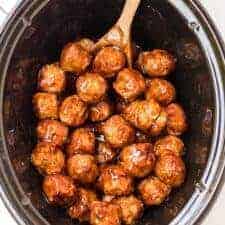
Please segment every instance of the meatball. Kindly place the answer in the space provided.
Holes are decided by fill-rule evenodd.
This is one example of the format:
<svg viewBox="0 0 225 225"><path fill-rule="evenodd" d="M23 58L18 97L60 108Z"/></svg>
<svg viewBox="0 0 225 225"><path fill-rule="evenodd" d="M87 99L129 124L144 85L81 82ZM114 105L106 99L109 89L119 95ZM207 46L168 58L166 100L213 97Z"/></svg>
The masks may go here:
<svg viewBox="0 0 225 225"><path fill-rule="evenodd" d="M154 151L157 156L160 156L164 154L168 153L168 151L178 156L182 156L184 153L184 145L183 141L179 138L175 136L169 135L167 136L162 138L156 141L155 145L154 146Z"/></svg>
<svg viewBox="0 0 225 225"><path fill-rule="evenodd" d="M83 75L79 76L79 77L76 82L76 86L77 92L79 96L84 102L91 103L95 103L100 101L105 96L107 89L107 83L104 78L97 73L86 73Z"/></svg>
<svg viewBox="0 0 225 225"><path fill-rule="evenodd" d="M105 122L104 123L102 127L102 130L106 140L113 148L120 148L127 144L132 143L135 137L135 132L133 128L120 116L119 115L115 115L111 117Z"/></svg>
<svg viewBox="0 0 225 225"><path fill-rule="evenodd" d="M97 201L96 201L91 204L91 206L90 223L93 225L121 225L122 213L120 207L117 205L112 203Z"/></svg>
<svg viewBox="0 0 225 225"><path fill-rule="evenodd" d="M132 101L134 100L145 91L145 82L144 78L140 72L136 70L126 68L119 72L116 80L113 84L113 86L115 90L121 97L127 101Z"/></svg>
<svg viewBox="0 0 225 225"><path fill-rule="evenodd" d="M39 143L38 143L32 153L31 159L33 164L42 175L49 175L59 173L64 169L65 163L65 158L63 153L60 148L50 143L45 142L41 142Z"/></svg>
<svg viewBox="0 0 225 225"><path fill-rule="evenodd" d="M89 52L91 52L94 47L95 43L91 40L87 38L84 38L80 40L76 43L78 44L85 50Z"/></svg>
<svg viewBox="0 0 225 225"><path fill-rule="evenodd" d="M69 176L70 176L75 180L79 182L84 184L89 183L91 183L95 181L98 175L98 169L95 159L92 155L84 154L76 154L68 159L67 164L67 169Z"/></svg>
<svg viewBox="0 0 225 225"><path fill-rule="evenodd" d="M104 101L100 102L97 105L93 106L90 108L89 117L92 122L100 122L106 120L112 113L112 107L108 102Z"/></svg>
<svg viewBox="0 0 225 225"><path fill-rule="evenodd" d="M46 119L39 122L36 130L38 139L42 141L49 142L53 143L53 144L61 146L62 145L66 142L68 136L69 130L63 123L59 122L60 121Z"/></svg>
<svg viewBox="0 0 225 225"><path fill-rule="evenodd" d="M50 175L45 177L43 183L43 190L46 197L49 203L53 205L60 205L58 206L70 205L75 200L77 193L77 189L72 180L70 177L58 174L54 174L56 175Z"/></svg>
<svg viewBox="0 0 225 225"><path fill-rule="evenodd" d="M146 131L151 128L154 122L158 117L160 114L162 109L161 106L154 100L152 99L148 101L144 100L138 100L133 102L129 105L127 106L123 112L123 114L124 118L128 121L134 126L139 129Z"/></svg>
<svg viewBox="0 0 225 225"><path fill-rule="evenodd" d="M153 98L154 99L161 104L166 106L167 105L174 101L176 96L176 91L173 85L168 81L162 79L158 79L156 78L149 81L148 88L146 92L146 99L149 100Z"/></svg>
<svg viewBox="0 0 225 225"><path fill-rule="evenodd" d="M106 166L102 168L100 176L98 180L98 187L105 193L103 194L110 195L118 196L125 195L129 195L133 190L133 183L132 179L122 167L118 165L112 165L110 166Z"/></svg>
<svg viewBox="0 0 225 225"><path fill-rule="evenodd" d="M163 109L160 114L158 118L154 121L151 127L148 132L150 136L158 136L165 130L167 123L167 114L165 110Z"/></svg>
<svg viewBox="0 0 225 225"><path fill-rule="evenodd" d="M77 127L85 123L85 122L88 117L88 109L86 103L85 103L81 100L79 96L75 95L72 95L72 96L67 97L62 103L59 110L59 114L60 120L69 126Z"/></svg>
<svg viewBox="0 0 225 225"><path fill-rule="evenodd" d="M155 174L160 178L160 180L166 184L170 185L173 187L179 187L183 183L185 179L186 171L185 165L182 159L174 154L169 152L166 154L161 155L159 159L156 164L155 170Z"/></svg>
<svg viewBox="0 0 225 225"><path fill-rule="evenodd" d="M163 77L168 75L172 72L174 71L176 65L176 61L174 57L168 52L166 50L154 49L156 50L146 52L142 52L139 56L138 61L138 65L143 72L152 77Z"/></svg>
<svg viewBox="0 0 225 225"><path fill-rule="evenodd" d="M96 193L91 190L86 189L82 188L79 188L78 191L78 197L74 204L68 209L68 213L70 217L74 219L77 219L81 222L90 220L90 207L92 202L97 201L97 197Z"/></svg>
<svg viewBox="0 0 225 225"><path fill-rule="evenodd" d="M49 93L44 93L38 92L40 93L36 93L33 97L33 101L34 109L38 118L41 119L45 119L49 118L56 119L58 118L58 104L57 97L55 94Z"/></svg>
<svg viewBox="0 0 225 225"><path fill-rule="evenodd" d="M144 209L142 201L141 201L134 196L132 194L131 196L125 197L121 197L117 199L113 200L113 203L119 205L122 211L122 220L125 224L130 225L135 224L135 223L141 216Z"/></svg>
<svg viewBox="0 0 225 225"><path fill-rule="evenodd" d="M150 176L142 181L138 186L138 189L145 204L149 206L158 205L160 205L169 195L171 191L171 187L170 186L163 183L159 178L152 176Z"/></svg>
<svg viewBox="0 0 225 225"><path fill-rule="evenodd" d="M119 48L115 47L104 47L98 52L94 60L93 65L93 70L96 72L101 73L104 77L108 78L113 76L118 72L124 67L126 63L126 59L125 55Z"/></svg>
<svg viewBox="0 0 225 225"><path fill-rule="evenodd" d="M177 104L173 103L166 108L166 110L168 117L167 126L167 130L168 134L173 135L179 136L180 135L186 131L187 127L187 121L185 113L181 106Z"/></svg>
<svg viewBox="0 0 225 225"><path fill-rule="evenodd" d="M102 143L100 142L97 149L97 159L98 163L100 163L101 164L110 162L115 158L116 154L115 150L112 149L110 145L106 143Z"/></svg>
<svg viewBox="0 0 225 225"><path fill-rule="evenodd" d="M153 146L149 143L140 143L136 144L133 144L129 146L123 148L120 155L120 163L124 169L128 172L129 175L136 177L144 177L148 175L154 168L155 164L155 156L153 150Z"/></svg>
<svg viewBox="0 0 225 225"><path fill-rule="evenodd" d="M69 43L63 48L60 59L60 65L64 71L79 73L83 71L90 65L92 57L91 56L89 52L83 48L81 44L74 42L76 43Z"/></svg>
<svg viewBox="0 0 225 225"><path fill-rule="evenodd" d="M95 149L95 136L91 129L87 128L78 128L71 134L69 143L66 149L68 155L71 156L77 153L92 154L94 153Z"/></svg>
<svg viewBox="0 0 225 225"><path fill-rule="evenodd" d="M38 78L38 87L41 91L53 93L58 93L62 92L65 88L66 84L66 81L65 72L60 68L58 63L54 63L56 64L46 65L39 71Z"/></svg>

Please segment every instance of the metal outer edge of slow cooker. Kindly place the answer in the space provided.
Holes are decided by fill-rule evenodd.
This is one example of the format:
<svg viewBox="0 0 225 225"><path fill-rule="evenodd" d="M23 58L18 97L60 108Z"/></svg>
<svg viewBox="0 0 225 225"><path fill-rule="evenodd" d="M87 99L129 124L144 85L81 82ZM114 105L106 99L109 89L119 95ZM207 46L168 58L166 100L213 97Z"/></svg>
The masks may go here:
<svg viewBox="0 0 225 225"><path fill-rule="evenodd" d="M224 82L222 74L225 72L225 50L220 36L218 32L203 8L196 0L188 0L184 1L178 0L168 0L180 13L196 34L202 44L202 47L207 54L209 67L213 75L213 84L214 82L216 108L215 131L211 148L212 150L208 162L207 167L202 178L200 188L197 187L191 198L179 214L169 225L193 225L204 212L216 191L223 173L225 162L224 145L225 115L223 105L224 107ZM10 171L13 177L15 175L11 165L5 154L0 154L0 181L0 195L7 207L18 224L33 224L32 220L35 216L44 224L48 224L31 204L29 200L25 197L25 200L21 202L18 198L15 192L9 185L7 177L4 176L3 169L3 160L7 161L12 171ZM24 0L16 9L5 26L2 34L0 38L0 62L6 47L19 22L27 23L28 27L33 15L27 20L22 16L26 15L27 10L26 6L29 1L28 0ZM3 99L4 80L7 71L5 70L3 74L2 73L3 78L1 82L0 102L2 105ZM3 138L2 115L2 111L0 114L1 136ZM5 147L4 139L0 140L0 153L3 152L1 148ZM46 5L49 0L47 0L38 8L36 12ZM27 213L28 208L32 211L33 215L32 216ZM16 39L10 51L12 53L16 43ZM29 6L29 8L36 4L34 0ZM207 40L207 35L211 37L211 41ZM10 53L7 60L10 61ZM216 64L220 59L220 65ZM19 184L17 178L15 183ZM203 23L204 27L201 27L201 23ZM23 30L18 33L22 34ZM211 44L213 41L213 48ZM7 69L7 62L5 67ZM19 19L16 18L20 15Z"/></svg>

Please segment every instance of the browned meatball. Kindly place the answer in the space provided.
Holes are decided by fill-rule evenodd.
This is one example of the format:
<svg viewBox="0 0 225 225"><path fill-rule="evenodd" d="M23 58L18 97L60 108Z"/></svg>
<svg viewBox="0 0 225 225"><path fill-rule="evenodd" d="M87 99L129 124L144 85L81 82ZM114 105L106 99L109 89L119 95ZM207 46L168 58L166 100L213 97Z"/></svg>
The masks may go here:
<svg viewBox="0 0 225 225"><path fill-rule="evenodd" d="M161 77L169 75L170 73L174 71L176 65L175 58L168 52L164 50L156 49L155 50L146 52L142 52L139 56L138 60L138 64L142 71L152 77Z"/></svg>
<svg viewBox="0 0 225 225"><path fill-rule="evenodd" d="M91 208L90 223L93 225L121 225L122 213L120 208L118 205L106 202L96 201L91 204Z"/></svg>
<svg viewBox="0 0 225 225"><path fill-rule="evenodd" d="M38 118L41 119L45 119L49 118L56 119L58 118L58 105L57 96L54 94L48 93L44 93L38 92L40 93L36 93L33 97L33 101L34 109Z"/></svg>
<svg viewBox="0 0 225 225"><path fill-rule="evenodd" d="M156 164L155 171L156 175L160 178L160 180L166 184L170 185L173 187L179 187L183 183L185 179L186 171L185 165L182 159L174 154L169 152L167 154L163 154L159 159Z"/></svg>
<svg viewBox="0 0 225 225"><path fill-rule="evenodd" d="M66 98L62 103L59 110L59 114L60 120L69 126L71 126L76 127L81 125L85 122L88 117L88 112L87 105L81 100L79 96L75 95L74 95Z"/></svg>
<svg viewBox="0 0 225 225"><path fill-rule="evenodd" d="M157 136L161 134L165 129L167 124L167 114L165 110L163 108L159 116L153 123L151 127L148 132L149 135L153 136Z"/></svg>
<svg viewBox="0 0 225 225"><path fill-rule="evenodd" d="M61 146L62 145L66 142L68 135L69 132L68 127L66 127L63 123L59 122L60 121L46 119L39 122L36 130L38 139L42 141L49 142L53 143L53 144Z"/></svg>
<svg viewBox="0 0 225 225"><path fill-rule="evenodd" d="M50 143L45 142L42 142L38 143L32 153L31 159L33 164L41 174L45 175L49 175L59 173L64 169L65 163L65 158L63 153L60 148Z"/></svg>
<svg viewBox="0 0 225 225"><path fill-rule="evenodd" d="M45 177L43 183L43 190L48 201L48 203L52 204L53 205L59 205L61 206L70 204L75 200L77 192L77 189L72 180L70 177L58 174L54 175L50 175Z"/></svg>
<svg viewBox="0 0 225 225"><path fill-rule="evenodd" d="M170 135L174 135L178 136L185 132L187 128L187 122L185 113L183 109L180 105L173 103L166 108L166 111L168 116L167 127L167 131Z"/></svg>
<svg viewBox="0 0 225 225"><path fill-rule="evenodd" d="M125 119L129 121L132 125L139 129L144 130L146 131L150 129L154 122L158 117L159 116L162 109L158 103L154 100L152 99L148 101L144 100L138 100L133 102L129 105L127 106L123 112L123 115Z"/></svg>
<svg viewBox="0 0 225 225"><path fill-rule="evenodd" d="M71 156L77 153L82 153L93 154L95 150L95 136L91 129L87 128L78 128L71 134L69 143L66 149L68 155Z"/></svg>
<svg viewBox="0 0 225 225"><path fill-rule="evenodd" d="M151 177L145 179L139 184L138 189L140 193L145 204L149 206L158 205L160 205L169 195L171 191L171 187L170 186L163 183L159 178L153 176L149 176Z"/></svg>
<svg viewBox="0 0 225 225"><path fill-rule="evenodd" d="M125 197L121 197L117 199L113 200L113 203L119 205L122 211L122 220L125 224L130 225L135 224L135 223L141 216L144 209L142 201L141 201L134 196L132 194L131 196Z"/></svg>
<svg viewBox="0 0 225 225"><path fill-rule="evenodd" d="M157 79L152 79L149 83L148 88L146 92L146 99L148 100L153 98L161 104L163 105L167 105L173 101L175 100L176 95L176 91L173 85L168 81L161 79L159 79L155 78Z"/></svg>
<svg viewBox="0 0 225 225"><path fill-rule="evenodd" d="M184 152L184 145L183 141L179 138L175 136L169 135L167 136L162 138L156 141L155 145L154 146L154 151L157 156L160 156L164 154L168 153L168 151L178 156L182 156Z"/></svg>
<svg viewBox="0 0 225 225"><path fill-rule="evenodd" d="M79 77L76 82L76 86L77 92L79 96L84 102L91 103L95 103L100 101L105 96L107 89L107 83L105 79L97 73L86 73L83 75L79 76Z"/></svg>
<svg viewBox="0 0 225 225"><path fill-rule="evenodd" d="M106 143L102 143L100 142L97 149L97 159L98 163L100 163L101 164L110 162L115 158L116 154L115 150L112 149L110 145Z"/></svg>
<svg viewBox="0 0 225 225"><path fill-rule="evenodd" d="M89 52L91 52L95 44L93 41L87 38L84 38L80 40L76 43L78 44L85 50Z"/></svg>
<svg viewBox="0 0 225 225"><path fill-rule="evenodd" d="M90 108L89 117L92 122L100 122L106 120L112 113L112 107L108 102L104 101L100 102L97 105L93 106Z"/></svg>
<svg viewBox="0 0 225 225"><path fill-rule="evenodd" d="M62 92L65 88L66 84L66 79L64 71L60 68L58 63L54 63L56 64L46 65L39 71L38 78L38 86L41 91L53 93L58 93Z"/></svg>
<svg viewBox="0 0 225 225"><path fill-rule="evenodd" d="M118 48L116 47L104 47L98 52L94 60L93 65L93 70L96 72L100 73L105 77L111 77L115 75L118 72L125 66L126 60L125 54Z"/></svg>
<svg viewBox="0 0 225 225"><path fill-rule="evenodd" d="M99 178L98 181L98 187L107 195L116 195L114 196L129 195L133 190L133 183L132 179L122 167L118 165L113 165L109 166L106 166L101 169L101 173Z"/></svg>
<svg viewBox="0 0 225 225"><path fill-rule="evenodd" d="M82 188L79 188L78 191L78 197L74 204L68 209L68 213L70 217L74 219L78 219L81 222L90 220L90 207L92 202L97 201L97 196L95 192L94 191Z"/></svg>
<svg viewBox="0 0 225 225"><path fill-rule="evenodd" d="M140 72L136 70L126 68L119 72L116 80L113 84L113 86L115 90L121 97L127 101L132 101L134 100L145 91L145 82L144 78Z"/></svg>
<svg viewBox="0 0 225 225"><path fill-rule="evenodd" d="M76 43L69 43L63 48L60 59L60 65L64 71L79 73L83 71L90 65L92 57L91 56L88 51L83 48L81 44L74 42Z"/></svg>
<svg viewBox="0 0 225 225"><path fill-rule="evenodd" d="M144 177L148 175L154 168L155 164L155 157L152 144L148 143L139 143L137 144L133 144L129 146L123 148L120 155L120 163L124 169L128 172L129 175L136 177Z"/></svg>
<svg viewBox="0 0 225 225"><path fill-rule="evenodd" d="M69 175L75 180L81 183L87 184L85 183L90 183L94 182L98 175L98 169L95 159L92 155L84 154L76 154L68 159L67 164L67 170Z"/></svg>
<svg viewBox="0 0 225 225"><path fill-rule="evenodd" d="M119 115L115 115L111 117L103 124L102 129L104 135L107 142L114 148L120 148L127 144L132 143L135 137L135 133L133 128L120 116Z"/></svg>

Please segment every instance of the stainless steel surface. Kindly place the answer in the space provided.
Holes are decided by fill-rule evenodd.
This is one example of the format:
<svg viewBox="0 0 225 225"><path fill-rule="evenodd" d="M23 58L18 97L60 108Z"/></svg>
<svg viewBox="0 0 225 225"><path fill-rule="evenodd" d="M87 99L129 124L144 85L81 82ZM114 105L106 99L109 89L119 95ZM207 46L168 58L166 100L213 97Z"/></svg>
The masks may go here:
<svg viewBox="0 0 225 225"><path fill-rule="evenodd" d="M223 187L218 195L216 200L210 211L210 213L203 219L202 224L203 225L223 225L224 223L223 219L224 215L225 197L225 187ZM220 0L199 0L207 9L220 31L225 41L225 31L224 10L225 2L224 2ZM7 20L8 15L16 6L21 0L0 0L0 33L3 26ZM14 220L5 208L3 204L0 199L0 210L1 220L3 221L4 225L16 225L15 221ZM0 196L1 194L1 188L0 190ZM180 1L178 0L173 0L176 1Z"/></svg>

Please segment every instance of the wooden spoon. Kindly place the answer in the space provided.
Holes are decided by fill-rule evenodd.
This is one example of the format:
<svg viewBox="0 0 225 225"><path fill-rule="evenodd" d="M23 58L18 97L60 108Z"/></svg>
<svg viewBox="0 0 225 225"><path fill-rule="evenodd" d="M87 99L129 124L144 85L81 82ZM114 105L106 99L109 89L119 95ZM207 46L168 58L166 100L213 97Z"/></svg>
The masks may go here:
<svg viewBox="0 0 225 225"><path fill-rule="evenodd" d="M120 47L125 53L127 57L127 60L129 67L132 67L132 51L131 30L131 26L135 15L141 0L126 0L122 13L120 17L114 26L96 43L94 47L94 51L105 46L107 46L111 45Z"/></svg>

